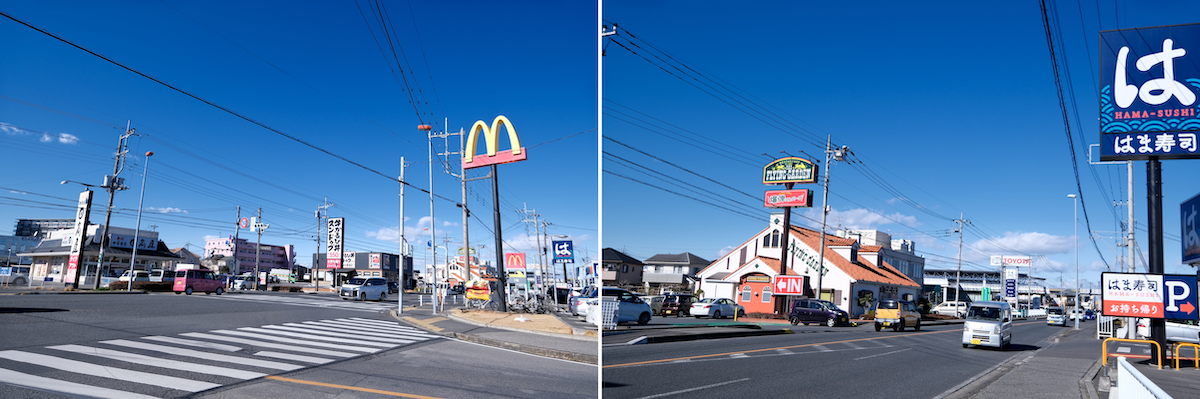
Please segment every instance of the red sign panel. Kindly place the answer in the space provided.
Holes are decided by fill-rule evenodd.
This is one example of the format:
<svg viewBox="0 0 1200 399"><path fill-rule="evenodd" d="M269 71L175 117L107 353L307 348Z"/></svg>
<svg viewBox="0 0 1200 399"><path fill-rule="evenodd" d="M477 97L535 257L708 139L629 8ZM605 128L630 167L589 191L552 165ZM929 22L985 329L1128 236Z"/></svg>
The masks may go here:
<svg viewBox="0 0 1200 399"><path fill-rule="evenodd" d="M526 269L526 259L524 253L505 253L505 271L522 270Z"/></svg>
<svg viewBox="0 0 1200 399"><path fill-rule="evenodd" d="M775 276L774 289L774 295L803 295L805 286L804 276Z"/></svg>
<svg viewBox="0 0 1200 399"><path fill-rule="evenodd" d="M773 208L786 207L812 207L811 194L811 190L807 189L794 189L792 190L771 190L766 192L764 203L765 207Z"/></svg>

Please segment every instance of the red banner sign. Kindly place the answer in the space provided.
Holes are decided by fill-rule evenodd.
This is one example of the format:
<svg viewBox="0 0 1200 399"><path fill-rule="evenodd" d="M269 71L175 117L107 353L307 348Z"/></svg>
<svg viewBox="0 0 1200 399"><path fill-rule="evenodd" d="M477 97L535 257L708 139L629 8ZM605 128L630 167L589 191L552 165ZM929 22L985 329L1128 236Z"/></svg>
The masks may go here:
<svg viewBox="0 0 1200 399"><path fill-rule="evenodd" d="M764 202L765 207L773 208L786 207L812 207L812 198L810 189L794 189L792 190L774 190L766 191Z"/></svg>
<svg viewBox="0 0 1200 399"><path fill-rule="evenodd" d="M804 276L775 276L774 289L774 295L803 295L805 285Z"/></svg>

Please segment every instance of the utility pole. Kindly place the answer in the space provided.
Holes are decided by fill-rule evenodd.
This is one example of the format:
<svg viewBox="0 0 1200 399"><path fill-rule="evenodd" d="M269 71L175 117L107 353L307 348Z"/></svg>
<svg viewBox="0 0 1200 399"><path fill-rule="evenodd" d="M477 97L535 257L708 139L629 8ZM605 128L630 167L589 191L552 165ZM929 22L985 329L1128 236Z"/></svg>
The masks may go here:
<svg viewBox="0 0 1200 399"><path fill-rule="evenodd" d="M816 294L818 299L822 299L822 292L823 276L825 273L825 259L824 254L826 245L825 240L825 230L827 222L827 216L830 210L828 203L828 195L830 188L830 182L829 175L831 167L831 155L833 160L840 161L844 161L847 154L852 154L847 146L843 146L835 150L831 148L831 136L827 136L826 161L824 175L824 184L822 208L822 222L819 245L819 269L817 275L817 281ZM785 234L790 234L790 226L784 226Z"/></svg>
<svg viewBox="0 0 1200 399"><path fill-rule="evenodd" d="M461 157L464 153L465 143L465 132L461 127L458 133L430 133L431 138L442 138L448 151L436 155L446 156L445 168L446 173L456 178L460 179L462 201L460 205L463 210L462 214L463 234L463 247L466 270L463 276L464 282L471 280L471 269L470 262L471 252L469 242L469 236L468 221L470 213L467 204L467 190L466 183L472 179L467 179L465 173L465 167L462 162L458 162L459 167L456 174L451 168L448 161L450 155L457 155ZM458 151L449 151L447 138L452 136L458 136L460 147ZM448 117L444 122L444 126L448 126ZM449 252L449 248L447 244L446 250Z"/></svg>
<svg viewBox="0 0 1200 399"><path fill-rule="evenodd" d="M427 131L428 149L428 160L429 194L430 224L429 228L430 234L429 246L431 250L430 263L434 264L433 267L434 271L433 276L434 286L432 298L432 306L435 314L438 313L439 306L441 301L439 297L440 289L440 283L436 274L436 251L437 246L432 244L436 237L436 226L434 214L434 197L433 170L433 165L432 161L434 152L432 145L432 140L435 135L432 131L432 127L428 125L420 125L419 129ZM430 265L427 264L425 268L430 269Z"/></svg>
<svg viewBox="0 0 1200 399"><path fill-rule="evenodd" d="M533 224L535 235L535 242L538 248L537 256L536 258L539 264L539 271L541 271L543 280L545 278L544 261L542 258L542 245L541 234L539 228L540 221L539 223L540 214L536 214L536 209L528 209L526 204L523 204L523 209L516 210L518 213L522 213L526 217L522 221L526 223L532 222ZM532 220L528 219L532 216Z"/></svg>
<svg viewBox="0 0 1200 399"><path fill-rule="evenodd" d="M399 247L398 272L399 277L398 282L399 288L397 298L398 303L397 314L403 314L403 295L407 282L404 268L405 262L405 255L404 216L404 201L405 175L404 173L406 164L402 155L400 158L400 173L399 180L400 184L399 203L399 234L398 243Z"/></svg>
<svg viewBox="0 0 1200 399"><path fill-rule="evenodd" d="M234 267L237 269L232 272L233 275L241 275L240 265L240 261L238 258L238 241L240 237L241 222L240 209L240 204L237 208L237 216L235 220L235 231L234 240L232 244L232 251Z"/></svg>
<svg viewBox="0 0 1200 399"><path fill-rule="evenodd" d="M956 273L955 288L955 301L956 315L958 312L958 302L960 301L961 281L962 256L963 228L964 224L966 221L963 217L963 215L960 211L960 218L953 221L957 223L955 231L959 234L958 257L958 264ZM981 300L990 300L990 298L981 298Z"/></svg>
<svg viewBox="0 0 1200 399"><path fill-rule="evenodd" d="M325 210L327 217L327 209L335 205L334 203L329 203L326 196L322 205L318 205L316 212L317 226L317 235L316 239L317 245L317 251L314 255L311 273L312 274L310 278L314 281L315 288L315 292L319 293L320 279L318 275L319 257L321 250L321 228L323 224L322 221L322 210Z"/></svg>
<svg viewBox="0 0 1200 399"><path fill-rule="evenodd" d="M135 130L129 126L131 122L127 122L127 129L119 139L113 173L111 176L105 176L104 183L101 187L108 191L108 203L105 212L105 218L100 239L100 246L97 263L96 277L93 283L93 289L99 289L100 281L105 259L105 251L109 244L108 232L113 206L113 199L115 191L128 189L123 184L123 178L117 177L123 168L128 137L136 135ZM78 289L79 278L78 274L83 267L78 267L76 271L73 287ZM134 277L131 269L130 274L130 285L132 285Z"/></svg>
<svg viewBox="0 0 1200 399"><path fill-rule="evenodd" d="M261 206L258 209L258 216L257 220L252 226L257 233L255 265L255 273L256 283L260 281L259 278L261 279L263 285L261 289L265 291L267 289L269 273L267 277L260 277L260 269L259 269L261 249L261 237L263 233L269 226L268 224L261 223L262 218ZM256 284L256 289L259 289L258 284Z"/></svg>

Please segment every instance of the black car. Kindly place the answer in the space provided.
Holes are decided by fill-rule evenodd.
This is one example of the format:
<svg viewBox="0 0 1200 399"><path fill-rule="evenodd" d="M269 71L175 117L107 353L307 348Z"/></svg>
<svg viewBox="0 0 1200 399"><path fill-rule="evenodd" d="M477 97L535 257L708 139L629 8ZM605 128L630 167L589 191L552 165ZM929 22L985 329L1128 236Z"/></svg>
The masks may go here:
<svg viewBox="0 0 1200 399"><path fill-rule="evenodd" d="M690 294L682 294L666 293L664 296L660 311L661 315L665 316L674 315L677 317L684 316L691 316L690 311L694 297Z"/></svg>
<svg viewBox="0 0 1200 399"><path fill-rule="evenodd" d="M396 282L389 282L388 285L388 292L391 293L398 293L399 291L399 284Z"/></svg>
<svg viewBox="0 0 1200 399"><path fill-rule="evenodd" d="M823 324L829 327L833 327L840 324L849 324L848 313L838 308L832 303L828 301L816 299L799 299L793 301L789 317L789 322L793 325L814 323Z"/></svg>

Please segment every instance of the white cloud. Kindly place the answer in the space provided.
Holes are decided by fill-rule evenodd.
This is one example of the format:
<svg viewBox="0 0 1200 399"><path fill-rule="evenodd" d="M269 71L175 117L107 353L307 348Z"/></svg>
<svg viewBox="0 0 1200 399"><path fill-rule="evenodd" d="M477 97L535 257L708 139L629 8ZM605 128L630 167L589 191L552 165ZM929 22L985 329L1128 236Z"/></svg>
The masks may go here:
<svg viewBox="0 0 1200 399"><path fill-rule="evenodd" d="M57 139L59 143L74 145L79 141L78 137L70 134L64 133L60 133L58 139Z"/></svg>
<svg viewBox="0 0 1200 399"><path fill-rule="evenodd" d="M28 135L29 133L15 126L6 123L0 122L0 131L1 131L8 135Z"/></svg>
<svg viewBox="0 0 1200 399"><path fill-rule="evenodd" d="M188 213L187 211L179 208L171 207L158 208L156 207L147 207L146 210L151 212L160 213Z"/></svg>
<svg viewBox="0 0 1200 399"><path fill-rule="evenodd" d="M40 138L39 141L46 143L52 142L56 139L50 135L46 133L43 133Z"/></svg>
<svg viewBox="0 0 1200 399"><path fill-rule="evenodd" d="M876 229L880 226L891 224L901 224L908 227L914 227L919 224L915 217L898 213L887 215L861 208L840 211L836 209L830 211L827 218L827 224L835 228L858 229ZM806 216L815 220L821 220L820 208L810 208L804 212Z"/></svg>
<svg viewBox="0 0 1200 399"><path fill-rule="evenodd" d="M720 258L724 256L733 250L736 249L736 246L726 246L718 250L716 254L716 258Z"/></svg>
<svg viewBox="0 0 1200 399"><path fill-rule="evenodd" d="M204 238L205 240L214 239L225 238L225 236L209 235L205 235Z"/></svg>
<svg viewBox="0 0 1200 399"><path fill-rule="evenodd" d="M1001 255L1020 253L1047 255L1069 253L1073 248L1073 242L1071 237L1058 236L1035 232L1007 232L1001 237L996 237L991 240L979 240L969 246L979 253Z"/></svg>

